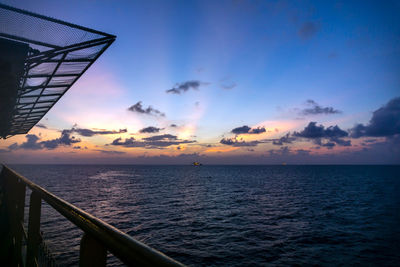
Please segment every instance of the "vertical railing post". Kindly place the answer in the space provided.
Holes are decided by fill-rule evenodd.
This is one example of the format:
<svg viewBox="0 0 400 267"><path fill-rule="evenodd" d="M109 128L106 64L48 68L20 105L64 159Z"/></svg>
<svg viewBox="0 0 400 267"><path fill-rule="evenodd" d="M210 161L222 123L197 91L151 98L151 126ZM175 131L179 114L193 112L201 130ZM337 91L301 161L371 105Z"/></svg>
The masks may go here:
<svg viewBox="0 0 400 267"><path fill-rule="evenodd" d="M40 229L41 204L41 198L37 192L33 191L31 194L30 199L29 215L28 228L27 252L26 264L28 267L32 266L36 266L38 255L39 246L41 242Z"/></svg>
<svg viewBox="0 0 400 267"><path fill-rule="evenodd" d="M79 266L82 267L101 267L106 266L107 255L107 251L105 247L94 238L90 235L86 233L85 232L81 240L80 249L80 255Z"/></svg>
<svg viewBox="0 0 400 267"><path fill-rule="evenodd" d="M15 196L16 194L16 199L15 203L16 203L15 219L16 223L15 228L15 258L18 263L18 265L20 265L22 261L22 239L24 235L24 230L23 226L24 220L25 198L25 191L26 187L24 183L19 179L15 179L16 184L16 188Z"/></svg>
<svg viewBox="0 0 400 267"><path fill-rule="evenodd" d="M6 229L1 229L6 235L4 240L1 240L1 248L0 255L3 259L7 259L9 262L9 264L16 265L12 260L14 244L14 240L12 220L13 212L11 212L12 206L10 201L12 200L12 195L10 194L11 188L10 180L10 176L5 167L3 166L0 174L1 192L2 190L1 203L1 210L0 210L2 218L0 218L2 220L1 225Z"/></svg>
<svg viewBox="0 0 400 267"><path fill-rule="evenodd" d="M18 253L17 241L18 231L18 215L17 211L18 203L18 186L17 181L10 173L7 169L3 169L4 173L6 192L6 199L8 218L8 222L10 229L10 240L11 244L10 251L12 255L11 257L12 261L12 266L18 266L20 261L19 262Z"/></svg>

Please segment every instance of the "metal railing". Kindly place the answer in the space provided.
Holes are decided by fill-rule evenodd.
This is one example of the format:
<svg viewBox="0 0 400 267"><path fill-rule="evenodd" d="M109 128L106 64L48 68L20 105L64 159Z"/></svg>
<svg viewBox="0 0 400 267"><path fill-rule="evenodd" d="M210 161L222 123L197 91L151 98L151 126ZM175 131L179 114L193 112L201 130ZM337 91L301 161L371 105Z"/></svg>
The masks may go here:
<svg viewBox="0 0 400 267"><path fill-rule="evenodd" d="M80 246L79 266L106 266L107 251L109 251L123 262L129 266L182 266L184 265L136 240L114 227L91 215L49 192L4 165L0 174L0 184L3 193L2 198L2 203L5 207L13 250L12 265L17 266L38 266L38 253L41 242L40 227L41 205L42 199L62 215L78 227L84 231ZM25 197L25 192L27 186L31 191L29 207L28 232L26 233L23 223L24 219ZM23 239L26 240L26 257L22 256Z"/></svg>

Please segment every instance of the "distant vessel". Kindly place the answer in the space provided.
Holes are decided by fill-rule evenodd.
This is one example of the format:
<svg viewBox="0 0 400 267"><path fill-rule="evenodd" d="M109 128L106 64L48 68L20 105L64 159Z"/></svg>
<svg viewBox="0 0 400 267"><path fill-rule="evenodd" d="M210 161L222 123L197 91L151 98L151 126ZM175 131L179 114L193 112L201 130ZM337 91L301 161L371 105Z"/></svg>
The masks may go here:
<svg viewBox="0 0 400 267"><path fill-rule="evenodd" d="M193 165L196 166L201 166L202 164L198 162L193 162Z"/></svg>

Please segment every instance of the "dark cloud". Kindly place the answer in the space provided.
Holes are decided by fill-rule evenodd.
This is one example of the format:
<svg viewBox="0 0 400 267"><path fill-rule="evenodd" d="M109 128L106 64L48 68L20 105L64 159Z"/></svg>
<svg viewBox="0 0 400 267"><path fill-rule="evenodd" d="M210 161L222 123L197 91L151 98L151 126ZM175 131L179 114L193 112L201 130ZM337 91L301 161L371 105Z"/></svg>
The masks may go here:
<svg viewBox="0 0 400 267"><path fill-rule="evenodd" d="M362 124L358 124L353 127L350 131L350 136L354 138L365 137L387 137L396 135L400 133L400 96L391 100L384 106L374 111L372 117L367 125Z"/></svg>
<svg viewBox="0 0 400 267"><path fill-rule="evenodd" d="M75 143L77 143L81 141L80 139L76 139L73 135L71 138L69 130L64 130L59 138L47 140L39 142L40 138L34 134L30 134L26 135L26 137L27 141L19 145L16 143L12 144L9 148L11 150L22 149L35 150L46 149L50 149L48 150L54 149L61 145L66 146L70 146Z"/></svg>
<svg viewBox="0 0 400 267"><path fill-rule="evenodd" d="M28 140L20 145L14 147L16 148L13 149L20 149L37 150L42 149L42 148L41 144L37 142L40 138L37 136L33 134L29 134L24 137Z"/></svg>
<svg viewBox="0 0 400 267"><path fill-rule="evenodd" d="M229 90L234 88L238 85L234 82L230 83L221 83L221 87L224 89Z"/></svg>
<svg viewBox="0 0 400 267"><path fill-rule="evenodd" d="M332 142L328 142L321 145L324 147L328 147L326 148L331 149L335 146L335 143Z"/></svg>
<svg viewBox="0 0 400 267"><path fill-rule="evenodd" d="M231 133L238 134L258 134L266 132L266 131L265 127L260 127L251 129L251 128L246 125L243 126L235 128L231 131Z"/></svg>
<svg viewBox="0 0 400 267"><path fill-rule="evenodd" d="M40 146L41 145L45 148L50 149L54 149L61 145L67 146L71 146L72 144L77 143L81 141L80 139L76 139L73 135L71 138L69 130L64 130L61 134L60 138L53 139L40 142Z"/></svg>
<svg viewBox="0 0 400 267"><path fill-rule="evenodd" d="M305 22L304 22L299 29L298 32L299 37L304 40L307 40L311 38L317 33L319 29L319 25L317 23L309 21Z"/></svg>
<svg viewBox="0 0 400 267"><path fill-rule="evenodd" d="M179 127L175 124L171 124L170 127L174 128Z"/></svg>
<svg viewBox="0 0 400 267"><path fill-rule="evenodd" d="M252 147L256 146L262 142L259 141L247 141L247 142L243 140L238 140L235 138L224 138L220 140L220 142L221 144L228 145L236 147Z"/></svg>
<svg viewBox="0 0 400 267"><path fill-rule="evenodd" d="M251 128L245 125L241 127L234 128L231 132L235 134L242 134L247 133L249 132Z"/></svg>
<svg viewBox="0 0 400 267"><path fill-rule="evenodd" d="M275 145L282 145L286 143L287 144L289 144L293 142L296 138L291 136L290 137L290 133L287 133L287 134L278 139L276 139L272 140L272 144Z"/></svg>
<svg viewBox="0 0 400 267"><path fill-rule="evenodd" d="M105 130L95 130L80 128L76 128L74 127L70 130L64 130L64 132L75 133L79 135L87 137L91 137L95 135L102 135L115 134L126 133L127 131L127 129L120 129L119 131L111 130L113 131Z"/></svg>
<svg viewBox="0 0 400 267"><path fill-rule="evenodd" d="M47 128L48 127L43 124L36 124L35 126L40 128L47 129Z"/></svg>
<svg viewBox="0 0 400 267"><path fill-rule="evenodd" d="M306 101L307 105L312 106L311 108L307 108L302 110L299 114L304 115L309 115L328 114L334 114L341 113L341 111L337 110L332 107L323 107L317 104L315 101L311 100L308 100Z"/></svg>
<svg viewBox="0 0 400 267"><path fill-rule="evenodd" d="M349 134L345 131L340 129L337 125L335 126L330 126L326 128L322 125L318 126L316 122L310 122L304 129L303 131L299 132L294 132L293 136L307 138L311 139L316 138L325 138L338 137L336 138L345 137Z"/></svg>
<svg viewBox="0 0 400 267"><path fill-rule="evenodd" d="M254 128L247 133L254 134L260 134L266 132L266 131L265 127L257 127L259 128Z"/></svg>
<svg viewBox="0 0 400 267"><path fill-rule="evenodd" d="M351 140L344 140L336 137L333 137L329 139L334 142L338 145L343 146L351 146Z"/></svg>
<svg viewBox="0 0 400 267"><path fill-rule="evenodd" d="M113 141L110 145L114 145L118 146L116 145L127 146L132 145L136 142L134 137L128 138L124 140L126 141L122 142L122 138L118 137L120 138L118 138L114 140Z"/></svg>
<svg viewBox="0 0 400 267"><path fill-rule="evenodd" d="M315 144L326 147L331 148L336 144L343 146L351 146L351 140L346 140L340 139L348 136L348 133L337 126L330 126L326 128L322 125L318 126L316 122L310 122L304 129L303 131L299 132L294 132L293 135L295 137L299 137L313 140ZM326 139L330 141L324 144L321 139ZM328 144L330 143L334 143L334 145Z"/></svg>
<svg viewBox="0 0 400 267"><path fill-rule="evenodd" d="M18 143L14 143L9 146L8 147L8 148L10 151L18 149Z"/></svg>
<svg viewBox="0 0 400 267"><path fill-rule="evenodd" d="M177 83L173 88L166 90L167 93L178 94L180 94L186 92L191 89L194 90L198 90L201 85L206 84L196 80L191 80L193 81L187 81L183 83Z"/></svg>
<svg viewBox="0 0 400 267"><path fill-rule="evenodd" d="M150 141L168 140L178 140L178 137L174 135L168 134L164 134L162 135L153 136L151 137L143 138L143 140Z"/></svg>
<svg viewBox="0 0 400 267"><path fill-rule="evenodd" d="M165 117L165 113L160 112L159 110L155 109L150 106L146 108L143 108L141 100L134 105L133 105L127 109L130 111L135 112L142 114L144 114L156 116L160 116Z"/></svg>
<svg viewBox="0 0 400 267"><path fill-rule="evenodd" d="M137 140L132 137L130 138L125 139L124 141L120 138L115 139L110 145L118 146L131 147L142 147L148 149L154 148L159 149L160 149L174 145L193 143L197 141L187 140L181 140L176 136L168 134L163 134L165 135L161 135L144 138L141 140Z"/></svg>
<svg viewBox="0 0 400 267"><path fill-rule="evenodd" d="M81 149L81 146L74 146L73 149Z"/></svg>
<svg viewBox="0 0 400 267"><path fill-rule="evenodd" d="M158 133L161 129L162 131L162 128L152 127L154 126L151 126L144 128L138 131L141 133Z"/></svg>

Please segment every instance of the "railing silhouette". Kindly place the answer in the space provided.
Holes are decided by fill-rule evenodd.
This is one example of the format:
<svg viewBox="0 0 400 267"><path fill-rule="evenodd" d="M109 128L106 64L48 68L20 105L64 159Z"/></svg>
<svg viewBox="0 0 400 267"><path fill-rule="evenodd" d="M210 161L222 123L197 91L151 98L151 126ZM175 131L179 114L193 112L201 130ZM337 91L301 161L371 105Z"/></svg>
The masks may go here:
<svg viewBox="0 0 400 267"><path fill-rule="evenodd" d="M49 192L4 165L0 174L0 198L1 214L5 216L7 227L9 227L9 245L12 255L8 256L11 260L10 265L15 266L40 266L38 259L39 247L42 243L40 231L41 204L43 200L71 222L84 231L80 245L79 266L106 266L107 251L109 251L124 263L129 266L182 266L184 265L136 240L121 231L71 204ZM30 197L29 208L28 231L26 232L24 225L24 215L26 188L27 187L32 191ZM26 242L26 253L23 253L23 247Z"/></svg>

